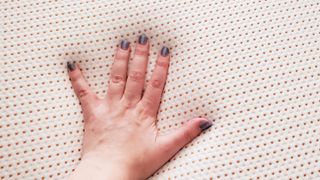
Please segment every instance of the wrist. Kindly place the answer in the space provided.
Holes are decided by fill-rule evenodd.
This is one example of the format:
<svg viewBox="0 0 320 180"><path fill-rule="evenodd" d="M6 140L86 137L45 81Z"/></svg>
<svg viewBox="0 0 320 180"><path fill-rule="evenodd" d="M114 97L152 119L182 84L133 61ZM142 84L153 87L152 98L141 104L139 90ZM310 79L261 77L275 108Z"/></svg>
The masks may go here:
<svg viewBox="0 0 320 180"><path fill-rule="evenodd" d="M114 180L112 179L121 180L134 179L134 174L132 174L130 168L126 166L126 164L110 160L105 159L98 156L84 156L78 166L71 176L70 179L94 179L92 180L99 179L107 179Z"/></svg>

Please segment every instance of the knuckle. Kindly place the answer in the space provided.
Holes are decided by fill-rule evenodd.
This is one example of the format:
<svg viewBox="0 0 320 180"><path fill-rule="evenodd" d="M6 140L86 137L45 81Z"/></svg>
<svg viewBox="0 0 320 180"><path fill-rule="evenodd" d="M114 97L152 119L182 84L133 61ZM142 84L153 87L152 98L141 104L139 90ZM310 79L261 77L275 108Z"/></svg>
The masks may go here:
<svg viewBox="0 0 320 180"><path fill-rule="evenodd" d="M87 89L79 89L77 93L79 97L79 98L83 98L87 96L88 96L89 92Z"/></svg>
<svg viewBox="0 0 320 180"><path fill-rule="evenodd" d="M145 98L143 101L143 106L146 107L152 107L152 106L154 103L154 101L148 98Z"/></svg>
<svg viewBox="0 0 320 180"><path fill-rule="evenodd" d="M122 107L126 110L130 109L134 107L134 103L126 98L125 99L122 104Z"/></svg>
<svg viewBox="0 0 320 180"><path fill-rule="evenodd" d="M161 67L168 68L169 64L170 63L163 61L159 61L159 59L156 63L157 66Z"/></svg>
<svg viewBox="0 0 320 180"><path fill-rule="evenodd" d="M83 76L79 73L76 73L74 74L70 77L71 81L71 82L75 82L81 79L82 77Z"/></svg>
<svg viewBox="0 0 320 180"><path fill-rule="evenodd" d="M136 71L132 71L134 72L131 72L129 76L132 81L140 82L141 81L144 79L144 73Z"/></svg>
<svg viewBox="0 0 320 180"><path fill-rule="evenodd" d="M183 139L187 141L188 142L190 142L193 138L193 136L191 130L185 130L183 133Z"/></svg>
<svg viewBox="0 0 320 180"><path fill-rule="evenodd" d="M152 110L153 105L153 101L152 101L148 99L144 99L138 107L138 111L141 115L145 117L149 117L149 116L153 117Z"/></svg>
<svg viewBox="0 0 320 180"><path fill-rule="evenodd" d="M162 85L162 80L158 79L153 79L151 82L151 86L158 89L161 89Z"/></svg>
<svg viewBox="0 0 320 180"><path fill-rule="evenodd" d="M146 56L148 56L148 48L140 46L137 46L135 51L135 55Z"/></svg>
<svg viewBox="0 0 320 180"><path fill-rule="evenodd" d="M125 79L125 78L119 75L113 75L111 78L112 82L117 84L124 83Z"/></svg>
<svg viewBox="0 0 320 180"><path fill-rule="evenodd" d="M97 116L94 114L90 114L90 115L87 116L89 117L86 117L86 120L85 118L86 122L97 122L98 120ZM95 126L94 125L94 127L95 127Z"/></svg>
<svg viewBox="0 0 320 180"><path fill-rule="evenodd" d="M115 60L121 60L119 61L123 60L127 60L129 57L129 53L126 51L118 50L115 57Z"/></svg>

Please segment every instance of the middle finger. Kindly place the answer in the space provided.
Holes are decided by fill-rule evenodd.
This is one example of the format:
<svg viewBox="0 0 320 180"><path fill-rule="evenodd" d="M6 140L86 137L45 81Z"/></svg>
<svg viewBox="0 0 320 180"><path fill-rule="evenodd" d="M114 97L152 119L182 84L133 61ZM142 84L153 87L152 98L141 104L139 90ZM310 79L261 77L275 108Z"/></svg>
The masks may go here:
<svg viewBox="0 0 320 180"><path fill-rule="evenodd" d="M135 104L139 102L141 98L143 89L144 87L146 70L147 68L148 59L149 47L148 38L145 34L141 34L143 35L139 36L138 43L135 49L135 53L129 69L125 90L123 97L125 100L130 102L130 104Z"/></svg>

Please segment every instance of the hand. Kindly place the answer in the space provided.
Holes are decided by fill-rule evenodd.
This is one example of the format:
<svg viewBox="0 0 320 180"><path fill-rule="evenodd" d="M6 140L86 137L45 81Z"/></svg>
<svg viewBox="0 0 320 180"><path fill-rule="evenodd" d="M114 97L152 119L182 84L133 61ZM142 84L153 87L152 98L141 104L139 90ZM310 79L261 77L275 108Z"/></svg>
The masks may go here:
<svg viewBox="0 0 320 180"><path fill-rule="evenodd" d="M90 89L77 64L68 63L69 74L71 82L77 96L80 101L84 117L84 133L82 155L81 162L71 177L71 179L145 179L151 175L163 165L184 146L203 131L211 126L212 122L203 118L196 118L189 121L181 128L168 135L159 135L156 125L156 119L159 106L168 71L170 55L168 47L163 47L159 53L154 71L150 81L143 95L143 91L147 66L149 49L149 43L146 35L141 35L136 45L133 59L130 65L130 69L127 77L127 69L131 49L130 44L127 40L121 41L120 46L116 50L114 62L111 70L111 78L108 87L106 97L102 99L98 98Z"/></svg>

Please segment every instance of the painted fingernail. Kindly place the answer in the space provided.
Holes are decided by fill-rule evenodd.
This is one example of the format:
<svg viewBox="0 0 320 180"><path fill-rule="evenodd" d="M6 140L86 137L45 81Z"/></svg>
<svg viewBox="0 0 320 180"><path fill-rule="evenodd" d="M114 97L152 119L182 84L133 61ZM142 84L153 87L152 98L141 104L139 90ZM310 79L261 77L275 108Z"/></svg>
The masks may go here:
<svg viewBox="0 0 320 180"><path fill-rule="evenodd" d="M67 62L67 67L69 71L72 71L76 69L76 67L75 63Z"/></svg>
<svg viewBox="0 0 320 180"><path fill-rule="evenodd" d="M143 35L140 35L138 40L139 44L145 45L147 43L148 39L148 38L145 34L141 34Z"/></svg>
<svg viewBox="0 0 320 180"><path fill-rule="evenodd" d="M130 47L129 46L130 42L127 40L125 39L121 41L120 45L121 49L126 50Z"/></svg>
<svg viewBox="0 0 320 180"><path fill-rule="evenodd" d="M164 46L163 48L162 46L161 52L161 56L166 57L169 53L169 48L168 48Z"/></svg>
<svg viewBox="0 0 320 180"><path fill-rule="evenodd" d="M206 120L205 120L201 122L199 127L201 127L199 128L203 131L211 127L212 125L212 121Z"/></svg>

